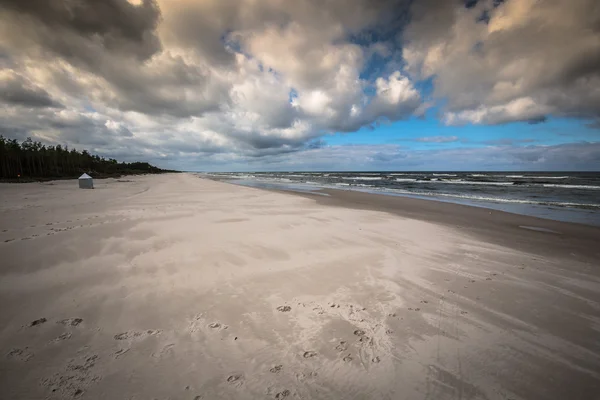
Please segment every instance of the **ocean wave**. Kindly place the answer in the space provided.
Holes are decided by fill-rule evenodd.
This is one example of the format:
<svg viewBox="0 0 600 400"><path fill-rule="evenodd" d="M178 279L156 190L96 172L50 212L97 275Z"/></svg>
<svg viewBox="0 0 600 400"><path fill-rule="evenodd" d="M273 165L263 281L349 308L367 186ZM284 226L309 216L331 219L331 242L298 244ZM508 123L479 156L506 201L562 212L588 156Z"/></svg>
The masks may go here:
<svg viewBox="0 0 600 400"><path fill-rule="evenodd" d="M472 185L482 185L503 186L511 186L514 184L512 181L508 182L486 181L474 181L454 180L450 180L448 181L436 181L434 182L441 183L459 184Z"/></svg>
<svg viewBox="0 0 600 400"><path fill-rule="evenodd" d="M533 179L567 179L571 177L569 176L541 176L521 175L507 175L504 177L509 178L514 178Z"/></svg>
<svg viewBox="0 0 600 400"><path fill-rule="evenodd" d="M251 179L256 178L256 176L247 174L231 174L230 177L236 179Z"/></svg>
<svg viewBox="0 0 600 400"><path fill-rule="evenodd" d="M528 204L545 206L568 207L589 208L600 209L600 204L592 203L557 202L553 201L539 201L523 199L510 199L494 197L465 194L440 193L436 192L419 192L397 189L382 189L382 191L417 196L440 197L446 197L480 201L486 201L500 203Z"/></svg>
<svg viewBox="0 0 600 400"><path fill-rule="evenodd" d="M347 180L380 180L384 177L372 177L368 176L360 177L356 176L354 177L342 177L342 179Z"/></svg>
<svg viewBox="0 0 600 400"><path fill-rule="evenodd" d="M600 186L586 185L579 185L559 184L544 184L541 186L545 187L560 188L577 189L588 190L600 190Z"/></svg>
<svg viewBox="0 0 600 400"><path fill-rule="evenodd" d="M486 174L470 174L470 176L475 177L483 177L488 175Z"/></svg>
<svg viewBox="0 0 600 400"><path fill-rule="evenodd" d="M416 182L416 179L412 178L396 178L395 181L398 182Z"/></svg>
<svg viewBox="0 0 600 400"><path fill-rule="evenodd" d="M440 173L434 173L431 175L436 176L446 176L455 177L458 175L454 174Z"/></svg>
<svg viewBox="0 0 600 400"><path fill-rule="evenodd" d="M461 179L443 180L427 180L405 179L401 180L397 179L395 180L398 181L407 182L411 181L415 183L430 184L450 184L473 185L480 185L503 186L513 186L513 181L507 182L503 182L481 181L466 181Z"/></svg>

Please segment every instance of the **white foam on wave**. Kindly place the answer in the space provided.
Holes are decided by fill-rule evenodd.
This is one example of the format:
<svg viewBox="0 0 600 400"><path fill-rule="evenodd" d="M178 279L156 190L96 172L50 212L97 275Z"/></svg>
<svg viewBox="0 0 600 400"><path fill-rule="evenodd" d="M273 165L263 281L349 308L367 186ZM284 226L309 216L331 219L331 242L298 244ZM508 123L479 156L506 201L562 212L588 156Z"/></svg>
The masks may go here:
<svg viewBox="0 0 600 400"><path fill-rule="evenodd" d="M516 178L535 179L567 179L571 177L569 176L540 176L520 175L507 175L504 177L509 178Z"/></svg>
<svg viewBox="0 0 600 400"><path fill-rule="evenodd" d="M442 197L458 198L462 199L491 202L502 203L529 204L546 206L569 207L579 207L596 208L600 209L600 204L592 203L555 202L549 201L539 201L520 199L510 199L494 197L465 194L438 193L434 192L417 192L399 189L392 189L384 188L379 190L395 193L411 195L415 196Z"/></svg>
<svg viewBox="0 0 600 400"><path fill-rule="evenodd" d="M383 178L381 177L374 177L364 176L362 177L357 176L353 177L342 177L342 179L347 180L380 180Z"/></svg>
<svg viewBox="0 0 600 400"><path fill-rule="evenodd" d="M469 185L483 185L502 186L512 186L514 182L502 182L480 181L473 181L455 180L452 180L448 181L437 181L435 182L442 183L462 184Z"/></svg>
<svg viewBox="0 0 600 400"><path fill-rule="evenodd" d="M398 182L416 182L416 179L412 178L396 178L395 181Z"/></svg>
<svg viewBox="0 0 600 400"><path fill-rule="evenodd" d="M427 184L431 183L450 184L474 185L482 185L503 186L512 186L514 182L501 182L479 181L465 181L461 179L453 179L451 180L412 180L413 182ZM398 179L395 180L398 181Z"/></svg>
<svg viewBox="0 0 600 400"><path fill-rule="evenodd" d="M567 179L571 177L569 176L529 176L526 178L537 179Z"/></svg>
<svg viewBox="0 0 600 400"><path fill-rule="evenodd" d="M543 187L560 188L574 189L591 190L600 190L600 186L584 185L579 185L559 184L542 184Z"/></svg>

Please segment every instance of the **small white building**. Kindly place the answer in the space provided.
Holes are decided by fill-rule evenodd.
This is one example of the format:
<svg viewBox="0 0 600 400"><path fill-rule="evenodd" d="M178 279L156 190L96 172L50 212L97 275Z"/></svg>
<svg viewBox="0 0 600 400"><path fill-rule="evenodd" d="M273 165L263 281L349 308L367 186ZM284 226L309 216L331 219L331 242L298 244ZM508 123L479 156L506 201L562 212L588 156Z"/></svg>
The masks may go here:
<svg viewBox="0 0 600 400"><path fill-rule="evenodd" d="M84 189L93 189L93 178L85 173L78 178L79 184L79 188Z"/></svg>

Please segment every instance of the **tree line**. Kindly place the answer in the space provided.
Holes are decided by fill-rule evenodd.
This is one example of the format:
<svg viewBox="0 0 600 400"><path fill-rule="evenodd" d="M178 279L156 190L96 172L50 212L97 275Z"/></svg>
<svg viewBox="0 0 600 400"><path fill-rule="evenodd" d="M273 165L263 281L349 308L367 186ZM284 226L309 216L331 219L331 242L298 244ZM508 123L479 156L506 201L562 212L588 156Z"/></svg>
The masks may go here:
<svg viewBox="0 0 600 400"><path fill-rule="evenodd" d="M28 138L20 143L15 139L7 139L0 135L0 180L30 180L41 179L74 178L86 173L98 178L119 176L123 175L171 172L175 171L164 170L153 166L146 162L137 162L127 163L90 154L87 150L80 151L59 145L53 146L47 146Z"/></svg>

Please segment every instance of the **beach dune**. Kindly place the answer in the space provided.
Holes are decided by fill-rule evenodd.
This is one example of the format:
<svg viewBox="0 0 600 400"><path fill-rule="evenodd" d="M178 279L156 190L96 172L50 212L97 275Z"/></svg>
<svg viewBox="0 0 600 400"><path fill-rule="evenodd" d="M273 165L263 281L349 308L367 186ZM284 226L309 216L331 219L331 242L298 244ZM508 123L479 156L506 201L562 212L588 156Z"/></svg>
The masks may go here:
<svg viewBox="0 0 600 400"><path fill-rule="evenodd" d="M95 190L78 190L76 181L0 185L0 399L261 399L600 399L600 272L597 247L600 229L495 212L486 220L489 211L422 200L386 198L378 208L376 196L364 194L289 194L232 185L199 178L191 173L95 180Z"/></svg>

